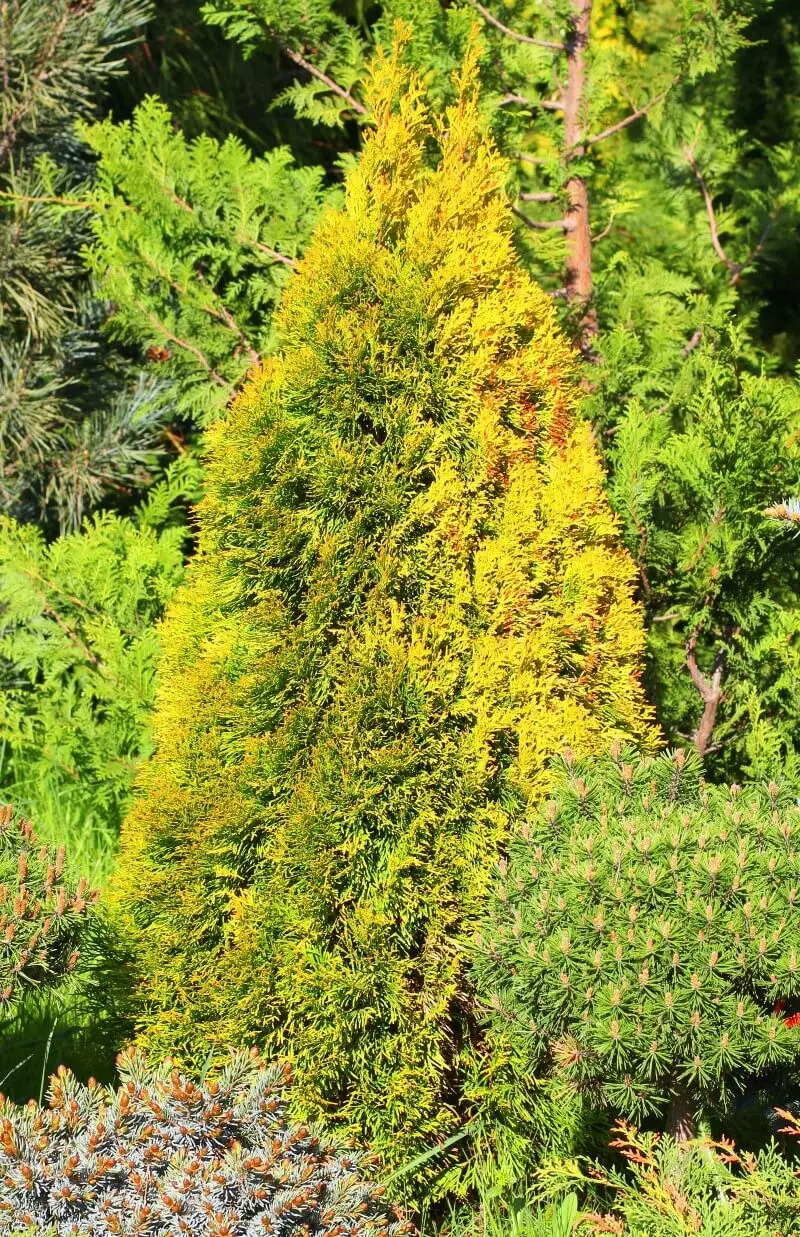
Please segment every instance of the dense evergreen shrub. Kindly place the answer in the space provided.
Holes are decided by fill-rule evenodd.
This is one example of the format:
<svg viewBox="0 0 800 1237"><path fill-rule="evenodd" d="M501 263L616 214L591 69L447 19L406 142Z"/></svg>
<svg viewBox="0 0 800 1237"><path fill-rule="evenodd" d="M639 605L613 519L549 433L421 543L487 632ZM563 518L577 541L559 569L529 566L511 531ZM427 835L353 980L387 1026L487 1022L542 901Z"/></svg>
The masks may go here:
<svg viewBox="0 0 800 1237"><path fill-rule="evenodd" d="M800 814L795 800L772 783L765 787L706 787L699 779L699 758L678 751L645 761L616 750L605 760L566 761L555 795L523 825L514 840L476 950L476 979L497 1035L512 1044L521 1077L550 1067L600 1103L637 1119L670 1110L668 1124L676 1135L686 1137L697 1109L721 1107L754 1075L798 1060L800 1032L790 1011L800 1005L800 922L796 908L800 890Z"/></svg>
<svg viewBox="0 0 800 1237"><path fill-rule="evenodd" d="M136 968L132 1005L146 1050L201 1061L210 1049L255 1038L294 1059L299 1110L335 1120L396 1164L462 1126L464 1077L475 1048L459 938L474 920L511 820L549 785L545 759L568 741L580 752L602 749L608 733L650 739L649 713L638 682L643 631L632 595L632 562L619 545L589 427L577 421L574 357L556 326L551 301L518 267L501 186L505 167L480 129L472 60L461 81L459 101L438 121L429 116L419 80L394 60L378 60L372 84L375 129L347 181L345 210L327 212L284 298L277 327L283 351L255 374L211 437L206 496L199 509L199 552L167 618L155 726L157 752L141 774L141 795L125 824L115 900Z"/></svg>
<svg viewBox="0 0 800 1237"><path fill-rule="evenodd" d="M112 1091L91 1081L85 1086L62 1066L51 1080L47 1107L0 1102L0 1233L18 1233L28 1227L60 1237L72 1234L205 1234L209 1237L248 1237L315 1233L322 1237L392 1237L411 1230L381 1201L383 1189L362 1180L360 1156L339 1151L311 1131L288 1122L284 1094L288 1078L285 1069L266 1066L245 1052L234 1056L216 1080L196 1084L166 1064L154 1069L137 1053L120 1056L120 1086Z"/></svg>

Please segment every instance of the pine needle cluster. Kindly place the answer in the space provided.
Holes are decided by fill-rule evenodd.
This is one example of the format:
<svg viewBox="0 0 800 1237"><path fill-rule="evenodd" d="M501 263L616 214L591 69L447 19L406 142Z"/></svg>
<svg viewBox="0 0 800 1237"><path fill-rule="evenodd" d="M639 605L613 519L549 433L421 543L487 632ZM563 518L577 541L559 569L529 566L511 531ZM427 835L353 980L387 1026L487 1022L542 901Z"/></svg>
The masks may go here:
<svg viewBox="0 0 800 1237"><path fill-rule="evenodd" d="M84 515L106 498L124 499L151 481L163 449L160 427L171 411L170 397L158 375L144 375L128 354L107 346L100 331L109 308L97 294L80 255L90 233L80 190L91 175L91 153L74 132L75 122L96 116L109 82L124 67L124 51L138 36L151 11L144 0L101 0L86 4L63 0L21 0L0 8L0 450L0 509L20 519L41 521L49 531L78 528Z"/></svg>
<svg viewBox="0 0 800 1237"><path fill-rule="evenodd" d="M90 891L84 877L74 890L65 875L65 858L63 846L55 855L39 843L30 823L15 814L10 806L0 808L0 1007L6 1012L34 987L54 988L74 970L79 956L78 945L89 905L96 900L97 891Z"/></svg>
<svg viewBox="0 0 800 1237"><path fill-rule="evenodd" d="M153 1068L139 1053L123 1053L118 1060L119 1086L111 1091L91 1081L85 1086L62 1066L51 1080L47 1107L0 1102L0 1233L45 1230L57 1237L79 1233L148 1235L202 1233L210 1237L287 1237L311 1233L324 1237L398 1237L412 1230L382 1200L383 1189L362 1179L363 1159L355 1152L340 1151L309 1130L292 1124L287 1118L285 1096L289 1078L285 1068L265 1066L255 1055L236 1053L216 1079L198 1084L180 1074L168 1063Z"/></svg>
<svg viewBox="0 0 800 1237"><path fill-rule="evenodd" d="M476 954L476 978L491 1024L502 1041L511 1044L520 1071L555 1070L591 1099L637 1120L669 1111L670 1128L685 1135L697 1110L722 1108L749 1078L798 1061L800 1034L793 1012L800 1007L800 931L796 904L800 895L800 813L794 798L776 785L722 788L703 785L697 756L678 751L648 761L618 749L596 764L565 759L557 792L521 829L512 844Z"/></svg>

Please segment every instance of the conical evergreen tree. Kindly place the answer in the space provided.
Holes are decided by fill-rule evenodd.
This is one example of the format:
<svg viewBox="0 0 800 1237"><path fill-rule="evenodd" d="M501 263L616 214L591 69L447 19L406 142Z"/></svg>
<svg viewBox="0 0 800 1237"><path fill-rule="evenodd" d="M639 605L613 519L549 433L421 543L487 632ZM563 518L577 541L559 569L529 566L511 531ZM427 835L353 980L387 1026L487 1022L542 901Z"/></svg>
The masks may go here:
<svg viewBox="0 0 800 1237"><path fill-rule="evenodd" d="M547 789L546 759L568 741L578 753L603 750L613 735L653 738L639 677L643 635L630 558L620 546L589 427L574 416L577 392L573 354L556 325L551 299L520 269L501 187L505 167L479 124L474 48L459 81L458 103L433 121L418 78L396 57L378 60L370 85L375 127L348 178L345 209L326 213L284 299L277 328L283 351L259 370L211 436L207 494L199 510L200 550L165 624L155 757L142 770L140 796L125 826L115 900L135 961L140 1041L154 1052L204 1060L210 1048L250 1040L292 1059L305 1114L337 1120L395 1164L460 1127L464 1117L463 1078L476 1049L459 940L474 924L496 855L517 812Z"/></svg>

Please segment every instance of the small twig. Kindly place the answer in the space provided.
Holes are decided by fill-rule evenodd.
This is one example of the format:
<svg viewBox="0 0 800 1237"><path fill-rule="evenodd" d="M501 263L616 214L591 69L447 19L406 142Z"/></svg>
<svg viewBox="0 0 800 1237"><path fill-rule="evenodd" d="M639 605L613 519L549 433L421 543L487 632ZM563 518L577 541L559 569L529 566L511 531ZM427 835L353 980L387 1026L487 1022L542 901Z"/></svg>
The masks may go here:
<svg viewBox="0 0 800 1237"><path fill-rule="evenodd" d="M730 280L730 286L735 286L746 268L752 264L761 252L782 209L782 203L773 211L763 229L756 244L742 263L738 264L736 269Z"/></svg>
<svg viewBox="0 0 800 1237"><path fill-rule="evenodd" d="M285 44L279 41L279 45L286 56L297 65L326 85L331 91L337 95L356 113L363 116L367 115L367 108L343 87L339 85L336 81L303 57L300 53L290 48Z"/></svg>
<svg viewBox="0 0 800 1237"><path fill-rule="evenodd" d="M133 301L134 305L160 333L178 347L194 355L201 365L208 373L215 383L229 391L233 391L233 386L222 377L213 367L200 350L189 341L176 336L158 317L139 301Z"/></svg>
<svg viewBox="0 0 800 1237"><path fill-rule="evenodd" d="M548 111L563 111L564 105L561 101L553 99L537 100L531 100L526 96L516 93L510 92L501 97L499 102L499 106L504 106L514 104L518 104L529 108L533 110L538 109Z"/></svg>
<svg viewBox="0 0 800 1237"><path fill-rule="evenodd" d="M252 364L257 364L261 359L259 354L237 323L230 312L218 298L213 290L209 288L210 294L217 304L201 304L200 308L210 316L221 322L238 337L242 345L248 353ZM175 279L154 260L143 253L142 257L145 264L152 271L181 297L189 297L189 291L185 286ZM198 282L208 289L208 285L201 275L197 274Z"/></svg>
<svg viewBox="0 0 800 1237"><path fill-rule="evenodd" d="M592 245L596 244L609 235L613 227L614 221L613 215L608 224L601 232L596 235L591 237Z"/></svg>
<svg viewBox="0 0 800 1237"><path fill-rule="evenodd" d="M682 358L685 358L700 344L703 334L702 328L697 328L692 335L682 350L681 353Z"/></svg>
<svg viewBox="0 0 800 1237"><path fill-rule="evenodd" d="M56 195L27 195L8 190L0 190L0 199L5 199L15 202L30 204L55 205L86 210L91 209L96 209L95 204L87 200L63 197ZM133 209L131 206L126 209Z"/></svg>
<svg viewBox="0 0 800 1237"><path fill-rule="evenodd" d="M519 200L525 202L533 202L546 203L556 201L559 195L555 192L543 191L530 191L528 192L520 192L519 196Z"/></svg>
<svg viewBox="0 0 800 1237"><path fill-rule="evenodd" d="M505 25L495 17L477 0L471 0L472 4L484 18L488 22L503 33L519 42L553 50L561 51L565 50L565 44L560 42L541 39L521 34Z"/></svg>
<svg viewBox="0 0 800 1237"><path fill-rule="evenodd" d="M558 229L565 232L570 231L573 225L571 221L567 219L549 220L534 220L529 217L512 204L511 208L514 214L529 227L534 230L549 230Z"/></svg>
<svg viewBox="0 0 800 1237"><path fill-rule="evenodd" d="M583 139L582 144L586 146L596 144L624 129L642 117L668 94L677 79L675 79L661 92L652 98L640 108L614 124L597 134Z"/></svg>
<svg viewBox="0 0 800 1237"><path fill-rule="evenodd" d="M729 271L737 273L737 264L728 257L720 241L717 222L712 198L703 174L690 149L687 146L684 150L684 154L698 181L704 201L709 224L712 246L717 255Z"/></svg>
<svg viewBox="0 0 800 1237"><path fill-rule="evenodd" d="M261 242L252 240L237 232L234 236L235 240L246 247L250 247L271 257L272 259L285 265L292 269L296 269L298 264L296 260L287 255L283 254Z"/></svg>
<svg viewBox="0 0 800 1237"><path fill-rule="evenodd" d="M548 162L544 157L531 155L525 152L519 151L514 153L513 157L521 161L529 163L533 165L542 165Z"/></svg>

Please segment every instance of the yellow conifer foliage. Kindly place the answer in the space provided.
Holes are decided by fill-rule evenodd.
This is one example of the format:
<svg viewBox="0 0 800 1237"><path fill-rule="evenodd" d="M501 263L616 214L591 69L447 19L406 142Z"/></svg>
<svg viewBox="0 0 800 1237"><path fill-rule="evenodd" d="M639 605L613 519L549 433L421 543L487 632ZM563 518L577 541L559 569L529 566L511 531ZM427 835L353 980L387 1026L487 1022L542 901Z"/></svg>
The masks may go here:
<svg viewBox="0 0 800 1237"><path fill-rule="evenodd" d="M429 115L420 81L402 65L402 51L377 63L371 84L375 129L347 180L346 208L326 215L283 303L278 328L283 350L256 373L211 436L206 498L199 508L200 549L164 627L155 755L142 771L139 796L124 829L114 905L133 952L140 1040L147 1049L189 1061L230 1043L253 1042L294 1062L300 1112L334 1121L396 1165L459 1128L464 1119L463 1078L476 1050L460 943L475 923L496 856L525 803L546 793L546 758L569 743L578 754L604 750L616 735L650 743L654 735L639 681L644 629L633 595L633 565L621 547L588 424L576 420L576 364L547 297L516 261L500 159L479 125L474 51L464 69L457 103L439 120Z"/></svg>

